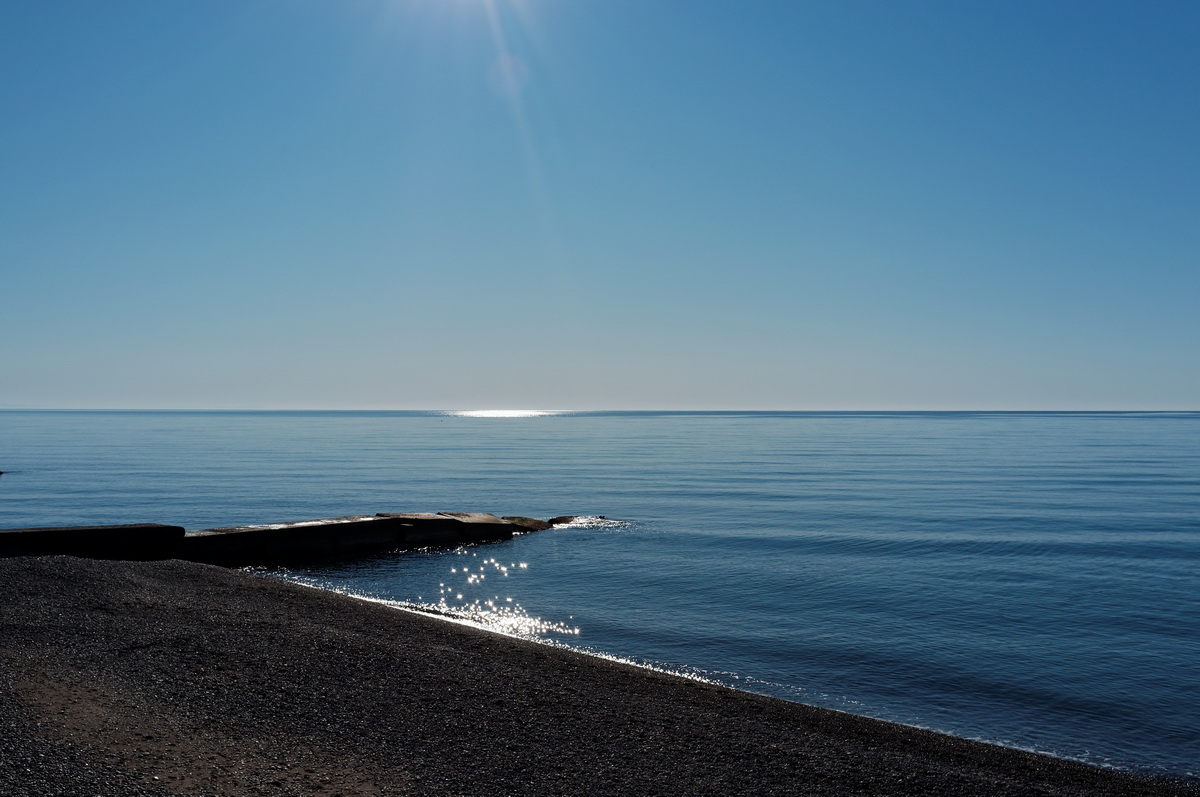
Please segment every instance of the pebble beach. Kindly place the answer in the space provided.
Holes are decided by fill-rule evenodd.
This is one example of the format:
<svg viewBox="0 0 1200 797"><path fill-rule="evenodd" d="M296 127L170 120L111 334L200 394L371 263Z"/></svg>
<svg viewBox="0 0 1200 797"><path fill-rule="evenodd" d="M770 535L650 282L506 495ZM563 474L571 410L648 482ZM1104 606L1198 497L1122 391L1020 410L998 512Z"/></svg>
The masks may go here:
<svg viewBox="0 0 1200 797"><path fill-rule="evenodd" d="M9 795L527 795L537 794L1022 795L1197 795L1194 786L1154 780L720 687L450 623L439 619L233 570L180 561L128 562L39 557L0 560L0 792Z"/></svg>

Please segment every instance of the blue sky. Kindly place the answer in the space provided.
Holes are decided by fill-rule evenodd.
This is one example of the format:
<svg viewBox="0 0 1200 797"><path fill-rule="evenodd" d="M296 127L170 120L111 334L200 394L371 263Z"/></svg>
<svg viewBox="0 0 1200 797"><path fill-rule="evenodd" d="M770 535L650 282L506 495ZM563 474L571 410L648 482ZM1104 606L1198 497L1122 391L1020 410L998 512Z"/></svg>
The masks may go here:
<svg viewBox="0 0 1200 797"><path fill-rule="evenodd" d="M1200 3L1176 2L665 0L24 0L0 4L0 407L177 408L1200 409L1200 50Z"/></svg>

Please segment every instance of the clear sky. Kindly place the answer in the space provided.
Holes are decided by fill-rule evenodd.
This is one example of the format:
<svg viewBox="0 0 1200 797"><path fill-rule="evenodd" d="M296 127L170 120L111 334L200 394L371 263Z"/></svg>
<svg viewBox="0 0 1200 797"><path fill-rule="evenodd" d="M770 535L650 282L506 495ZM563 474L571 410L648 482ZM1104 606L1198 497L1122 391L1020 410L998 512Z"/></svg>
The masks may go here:
<svg viewBox="0 0 1200 797"><path fill-rule="evenodd" d="M0 408L1200 409L1200 4L1192 0L270 0L3 0L0 12Z"/></svg>

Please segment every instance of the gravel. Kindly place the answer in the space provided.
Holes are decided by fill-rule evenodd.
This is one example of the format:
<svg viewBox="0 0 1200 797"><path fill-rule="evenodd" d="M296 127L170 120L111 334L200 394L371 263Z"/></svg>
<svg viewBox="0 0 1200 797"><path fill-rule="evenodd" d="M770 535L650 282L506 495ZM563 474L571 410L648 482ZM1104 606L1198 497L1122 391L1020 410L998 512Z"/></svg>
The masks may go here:
<svg viewBox="0 0 1200 797"><path fill-rule="evenodd" d="M27 795L989 795L1200 795L1195 786L1153 780L737 691L507 637L239 571L186 562L117 562L58 557L0 559L0 795Z"/></svg>

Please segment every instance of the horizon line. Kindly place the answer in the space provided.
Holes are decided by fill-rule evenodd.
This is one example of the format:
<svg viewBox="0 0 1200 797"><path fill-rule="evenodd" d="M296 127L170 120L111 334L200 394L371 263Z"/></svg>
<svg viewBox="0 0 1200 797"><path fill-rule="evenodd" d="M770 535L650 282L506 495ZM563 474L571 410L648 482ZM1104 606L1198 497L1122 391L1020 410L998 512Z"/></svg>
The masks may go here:
<svg viewBox="0 0 1200 797"><path fill-rule="evenodd" d="M543 415L594 413L634 413L657 412L682 413L915 413L1167 413L1197 413L1200 409L1166 408L1046 409L1030 408L1016 409L994 408L921 408L917 409L869 408L846 409L830 408L778 408L772 409L750 408L669 408L656 407L630 408L504 408L497 407L484 409L475 406L444 408L398 408L258 407L0 407L0 412L221 412L239 413L260 412L343 412L347 413L398 412L464 413L471 412L529 412Z"/></svg>

